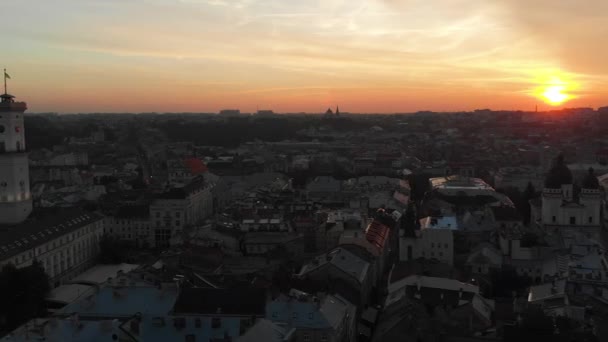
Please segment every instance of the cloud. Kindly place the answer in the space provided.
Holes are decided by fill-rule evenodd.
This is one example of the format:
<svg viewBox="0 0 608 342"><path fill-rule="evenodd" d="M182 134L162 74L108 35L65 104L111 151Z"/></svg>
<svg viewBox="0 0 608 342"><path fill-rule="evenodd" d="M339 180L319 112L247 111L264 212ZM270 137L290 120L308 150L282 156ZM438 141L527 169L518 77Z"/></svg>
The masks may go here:
<svg viewBox="0 0 608 342"><path fill-rule="evenodd" d="M547 0L526 1L522 0L506 0L502 2L510 21L521 35L530 37L534 39L539 48L545 49L556 56L568 70L595 75L608 75L608 47L605 43L608 35L608 1L602 0L565 0L561 1Z"/></svg>

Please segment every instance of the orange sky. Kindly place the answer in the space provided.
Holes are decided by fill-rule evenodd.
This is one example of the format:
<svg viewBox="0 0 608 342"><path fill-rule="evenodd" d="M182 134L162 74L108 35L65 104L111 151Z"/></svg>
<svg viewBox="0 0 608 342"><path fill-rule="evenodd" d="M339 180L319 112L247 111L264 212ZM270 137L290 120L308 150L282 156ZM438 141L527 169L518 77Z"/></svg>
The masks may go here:
<svg viewBox="0 0 608 342"><path fill-rule="evenodd" d="M329 106L352 112L404 112L422 110L452 111L482 108L532 110L538 104L540 109L553 109L541 95L547 88L559 86L570 98L563 106L608 106L608 1L602 0L492 0L152 0L3 0L0 27L0 61L12 77L8 91L28 102L31 112L214 112L224 108L239 108L246 113L261 108L284 112L322 112Z"/></svg>

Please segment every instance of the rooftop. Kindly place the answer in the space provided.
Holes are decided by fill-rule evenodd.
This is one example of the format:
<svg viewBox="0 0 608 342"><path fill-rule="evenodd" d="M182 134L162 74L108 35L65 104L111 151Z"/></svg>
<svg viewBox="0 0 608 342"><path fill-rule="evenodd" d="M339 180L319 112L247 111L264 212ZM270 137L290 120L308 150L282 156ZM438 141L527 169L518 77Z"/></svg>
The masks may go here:
<svg viewBox="0 0 608 342"><path fill-rule="evenodd" d="M166 315L171 309L175 303L177 296L177 289L174 287L164 287L160 288L148 286L139 286L117 287L107 286L101 288L98 292L83 299L68 305L57 313L64 314L78 313L81 317L110 318L116 318L129 317L139 311L143 314L160 315Z"/></svg>
<svg viewBox="0 0 608 342"><path fill-rule="evenodd" d="M236 290L205 288L184 288L180 293L173 308L174 313L184 314L211 315L220 313L226 315L251 316L263 316L266 298L264 289L244 288Z"/></svg>
<svg viewBox="0 0 608 342"><path fill-rule="evenodd" d="M376 220L373 220L368 226L365 231L365 235L368 242L369 242L376 247L380 249L383 249L386 242L389 238L390 234L390 228Z"/></svg>
<svg viewBox="0 0 608 342"><path fill-rule="evenodd" d="M129 332L129 334L138 337L138 341L154 342L177 341L189 341L186 336L193 335L193 341L225 341L224 337L236 337L240 335L241 317L222 317L218 320L214 321L214 317L185 317L142 315L139 327L139 334L130 329L132 320L122 325L122 328Z"/></svg>
<svg viewBox="0 0 608 342"><path fill-rule="evenodd" d="M312 272L326 265L331 264L345 273L351 275L360 282L363 282L367 276L368 271L370 264L344 248L336 248L325 254L323 254L313 259L313 261L303 266L299 274L301 277L307 273Z"/></svg>
<svg viewBox="0 0 608 342"><path fill-rule="evenodd" d="M464 283L454 279L423 276L417 275L413 275L393 283L389 284L389 292L393 292L393 291L403 287L413 285L423 287L458 291L462 290L465 292L479 293L479 287L475 285Z"/></svg>
<svg viewBox="0 0 608 342"><path fill-rule="evenodd" d="M318 298L311 301L306 301L284 296L282 296L266 305L266 318L275 322L279 322L284 323L291 327L302 329L334 329L338 327L353 306L343 298L335 296L326 296L321 302Z"/></svg>
<svg viewBox="0 0 608 342"><path fill-rule="evenodd" d="M289 332L288 328L281 324L277 324L267 319L260 319L246 332L235 341L240 342L283 342L287 340L286 337Z"/></svg>
<svg viewBox="0 0 608 342"><path fill-rule="evenodd" d="M488 190L494 190L493 188L480 178L464 177L456 175L445 177L431 178L430 181L433 189L437 189L456 190L460 189L465 190L465 189Z"/></svg>
<svg viewBox="0 0 608 342"><path fill-rule="evenodd" d="M117 323L109 320L99 321L76 321L72 318L68 319L48 319L35 319L17 329L10 334L0 339L0 342L51 341L93 342L97 342L112 341L112 335L118 335L118 327Z"/></svg>
<svg viewBox="0 0 608 342"><path fill-rule="evenodd" d="M528 302L534 302L551 299L564 296L565 294L567 281L565 279L561 279L553 282L535 286L530 287L528 298Z"/></svg>
<svg viewBox="0 0 608 342"><path fill-rule="evenodd" d="M122 263L123 264L111 265L97 265L89 269L78 276L71 281L74 282L100 284L104 283L111 277L116 277L119 272L123 273L127 273L136 269L140 266L139 265Z"/></svg>
<svg viewBox="0 0 608 342"><path fill-rule="evenodd" d="M30 219L21 224L5 226L0 225L0 260L5 260L20 253L31 249L95 222L102 220L102 216L98 214L75 209L71 209L38 219Z"/></svg>
<svg viewBox="0 0 608 342"><path fill-rule="evenodd" d="M420 219L420 223L421 229L439 229L458 230L458 219L454 216L448 216L430 217L431 216Z"/></svg>

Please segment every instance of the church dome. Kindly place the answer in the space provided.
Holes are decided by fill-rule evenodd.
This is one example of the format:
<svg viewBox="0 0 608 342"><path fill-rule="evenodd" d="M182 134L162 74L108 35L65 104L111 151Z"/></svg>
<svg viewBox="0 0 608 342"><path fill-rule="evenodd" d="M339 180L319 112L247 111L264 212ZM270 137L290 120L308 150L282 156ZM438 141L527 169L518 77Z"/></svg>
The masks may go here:
<svg viewBox="0 0 608 342"><path fill-rule="evenodd" d="M593 168L588 169L588 173L584 178L581 184L583 189L599 189L600 187L599 181L594 172Z"/></svg>
<svg viewBox="0 0 608 342"><path fill-rule="evenodd" d="M561 153L556 159L553 166L549 171L545 180L545 187L550 188L559 189L562 185L569 184L573 184L573 178L572 173L565 163L564 158Z"/></svg>

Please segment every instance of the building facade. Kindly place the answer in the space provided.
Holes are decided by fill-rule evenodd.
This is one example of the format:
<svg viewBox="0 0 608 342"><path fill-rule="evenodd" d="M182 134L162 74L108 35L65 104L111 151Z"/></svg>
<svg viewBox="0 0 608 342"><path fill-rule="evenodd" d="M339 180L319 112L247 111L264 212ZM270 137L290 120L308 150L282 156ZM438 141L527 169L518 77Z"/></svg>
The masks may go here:
<svg viewBox="0 0 608 342"><path fill-rule="evenodd" d="M561 235L573 233L585 233L587 237L599 240L602 222L602 199L599 182L592 169L589 170L587 175L578 183L574 180L571 172L564 162L563 156L559 155L556 160L553 167L548 172L543 191L540 207L532 211L533 215L532 220L547 231L559 232ZM575 183L581 186L576 188Z"/></svg>
<svg viewBox="0 0 608 342"><path fill-rule="evenodd" d="M408 261L420 258L431 259L435 259L453 266L454 252L454 230L458 230L457 217L449 216L447 217L427 217L420 220L421 229L415 230L413 235L407 235L402 233L399 244L400 258L401 261Z"/></svg>
<svg viewBox="0 0 608 342"><path fill-rule="evenodd" d="M51 281L51 285L55 287L66 281L70 280L95 264L99 250L99 241L103 234L103 216L94 213L78 211L72 211L68 213L56 215L37 220L29 221L0 232L0 267L10 263L19 268L28 267L35 261L40 262Z"/></svg>
<svg viewBox="0 0 608 342"><path fill-rule="evenodd" d="M24 113L27 108L26 102L14 102L14 96L6 94L0 95L0 224L17 224L23 222L28 217L32 210L32 200L30 190L29 177L28 158L26 150L24 126Z"/></svg>

